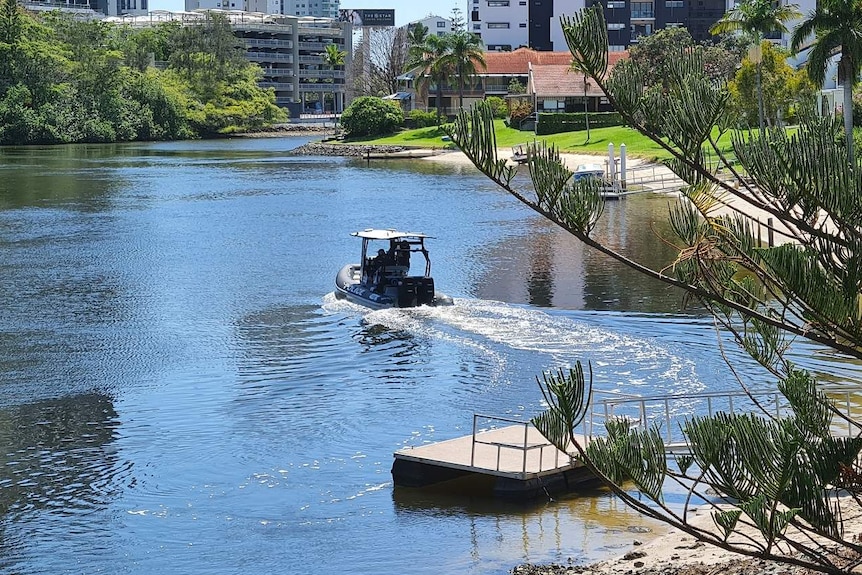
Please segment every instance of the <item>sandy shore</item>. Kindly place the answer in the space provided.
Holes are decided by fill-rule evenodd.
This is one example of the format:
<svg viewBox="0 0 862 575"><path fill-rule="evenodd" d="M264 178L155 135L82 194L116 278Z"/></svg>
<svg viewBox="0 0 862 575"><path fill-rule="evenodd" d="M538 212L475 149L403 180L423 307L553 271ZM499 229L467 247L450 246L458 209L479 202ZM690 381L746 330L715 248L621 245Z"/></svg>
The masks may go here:
<svg viewBox="0 0 862 575"><path fill-rule="evenodd" d="M818 572L796 566L753 558L730 552L708 544L673 528L665 534L643 544L635 541L630 550L612 559L588 565L528 564L516 566L512 571L512 575L814 575ZM704 507L689 515L689 523L711 532L717 532L712 520L710 509ZM862 520L857 512L845 515L844 528L847 539L856 541L862 530ZM744 533L760 541L760 535L748 526ZM732 535L731 541L743 541L739 535ZM845 500L846 505L855 506L853 501Z"/></svg>

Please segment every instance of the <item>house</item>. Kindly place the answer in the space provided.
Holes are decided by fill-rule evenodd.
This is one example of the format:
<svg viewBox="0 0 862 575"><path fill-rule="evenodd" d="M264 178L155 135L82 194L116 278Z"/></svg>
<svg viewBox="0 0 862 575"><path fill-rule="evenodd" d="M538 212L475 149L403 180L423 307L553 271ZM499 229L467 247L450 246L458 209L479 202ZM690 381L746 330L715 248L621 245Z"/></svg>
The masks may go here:
<svg viewBox="0 0 862 575"><path fill-rule="evenodd" d="M584 111L584 79L582 74L570 70L572 57L570 52L549 52L520 48L511 52L484 52L486 67L479 70L464 89L464 108L490 96L507 97L510 85L514 80L524 87L525 93L521 98L529 98L537 111ZM415 69L399 77L400 91L412 94L409 109L435 109L437 102L436 86L430 83L418 92L416 84L421 70ZM458 112L459 95L457 84L452 82L442 89L442 112L450 117ZM605 111L610 107L595 83L588 80L586 97L589 111ZM620 59L629 57L627 52L611 52L609 56L609 65L613 67Z"/></svg>

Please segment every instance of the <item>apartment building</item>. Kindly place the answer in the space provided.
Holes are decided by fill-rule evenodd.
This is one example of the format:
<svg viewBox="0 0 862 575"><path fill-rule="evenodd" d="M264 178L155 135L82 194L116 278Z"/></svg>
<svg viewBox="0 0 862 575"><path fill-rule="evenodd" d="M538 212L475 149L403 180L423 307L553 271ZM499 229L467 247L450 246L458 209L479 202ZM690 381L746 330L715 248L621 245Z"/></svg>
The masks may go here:
<svg viewBox="0 0 862 575"><path fill-rule="evenodd" d="M640 38L664 27L686 27L697 42L710 38L709 28L725 13L731 0L469 0L471 4L469 30L480 36L489 51L503 51L512 50L522 46L544 51L567 49L560 22L560 16L570 16L586 6L602 5L607 24L610 51L625 50Z"/></svg>
<svg viewBox="0 0 862 575"><path fill-rule="evenodd" d="M146 15L148 8L148 0L24 0L20 3L28 10L35 11L46 11L59 10L73 14L78 18L89 19L98 19L108 16L135 15Z"/></svg>
<svg viewBox="0 0 862 575"><path fill-rule="evenodd" d="M352 51L353 26L349 23L326 18L301 17L241 11L222 11L230 20L234 34L243 39L246 45L246 57L260 66L264 75L259 83L261 87L274 89L278 105L289 109L292 117L305 112L325 112L340 113L346 106L346 69L350 62ZM162 22L176 21L186 25L194 25L206 17L205 11L187 12L156 11L144 16L124 16L112 20L135 26L150 26ZM333 68L327 65L324 59L325 48L332 43L345 54L345 65Z"/></svg>
<svg viewBox="0 0 862 575"><path fill-rule="evenodd" d="M430 14L423 19L408 23L406 28L410 29L418 24L424 25L428 30L429 34L440 36L453 32L453 24L451 19Z"/></svg>
<svg viewBox="0 0 862 575"><path fill-rule="evenodd" d="M337 19L339 11L339 0L184 0L185 11L191 11L205 9L215 9L236 10L293 16ZM113 0L117 1L147 1L145 0Z"/></svg>

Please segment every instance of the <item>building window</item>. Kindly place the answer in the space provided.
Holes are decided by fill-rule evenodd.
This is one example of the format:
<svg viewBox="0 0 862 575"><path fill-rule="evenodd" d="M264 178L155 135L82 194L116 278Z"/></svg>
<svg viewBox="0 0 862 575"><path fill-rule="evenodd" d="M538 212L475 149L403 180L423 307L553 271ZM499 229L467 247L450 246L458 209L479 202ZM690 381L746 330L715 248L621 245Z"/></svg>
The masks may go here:
<svg viewBox="0 0 862 575"><path fill-rule="evenodd" d="M508 7L510 4L509 0L488 0L487 4L489 8L490 7Z"/></svg>
<svg viewBox="0 0 862 575"><path fill-rule="evenodd" d="M473 30L477 30L480 31L481 29L481 24L479 23L474 23L473 26Z"/></svg>
<svg viewBox="0 0 862 575"><path fill-rule="evenodd" d="M526 0L523 0L519 2L520 7L521 6L526 6L527 4Z"/></svg>
<svg viewBox="0 0 862 575"><path fill-rule="evenodd" d="M490 29L509 29L510 27L510 23L506 22L491 22L487 23L487 28Z"/></svg>
<svg viewBox="0 0 862 575"><path fill-rule="evenodd" d="M519 23L519 27L522 28L526 28L527 26L527 24L525 23Z"/></svg>
<svg viewBox="0 0 862 575"><path fill-rule="evenodd" d="M682 8L683 6L683 0L666 0L665 5L666 8Z"/></svg>
<svg viewBox="0 0 862 575"><path fill-rule="evenodd" d="M631 7L631 18L654 18L653 2L632 2Z"/></svg>
<svg viewBox="0 0 862 575"><path fill-rule="evenodd" d="M444 21L437 21L436 26L437 24L437 28L445 28L446 26L446 22Z"/></svg>
<svg viewBox="0 0 862 575"><path fill-rule="evenodd" d="M625 2L624 0L610 0L607 2L607 6L609 9L624 8L626 7Z"/></svg>
<svg viewBox="0 0 862 575"><path fill-rule="evenodd" d="M626 28L626 24L622 23L608 23L606 28L610 31L615 30L621 30Z"/></svg>

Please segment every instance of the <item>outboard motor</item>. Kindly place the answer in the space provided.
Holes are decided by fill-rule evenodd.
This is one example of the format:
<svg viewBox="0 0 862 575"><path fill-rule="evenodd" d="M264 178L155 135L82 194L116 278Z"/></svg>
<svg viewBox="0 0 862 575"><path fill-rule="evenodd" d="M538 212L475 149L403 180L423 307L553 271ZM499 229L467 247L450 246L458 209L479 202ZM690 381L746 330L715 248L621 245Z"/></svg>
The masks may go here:
<svg viewBox="0 0 862 575"><path fill-rule="evenodd" d="M423 277L406 277L401 279L399 283L397 301L398 307L415 307L421 305L429 305L434 303L434 282L433 278Z"/></svg>

